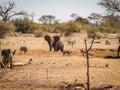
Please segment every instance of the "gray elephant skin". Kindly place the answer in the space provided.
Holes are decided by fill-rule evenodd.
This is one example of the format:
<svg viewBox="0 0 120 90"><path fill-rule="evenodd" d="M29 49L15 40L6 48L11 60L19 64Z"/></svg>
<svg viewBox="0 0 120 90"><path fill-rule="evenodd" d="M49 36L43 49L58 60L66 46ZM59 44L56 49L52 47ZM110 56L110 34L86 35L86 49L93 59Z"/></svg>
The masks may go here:
<svg viewBox="0 0 120 90"><path fill-rule="evenodd" d="M59 51L59 49L62 53L64 49L64 44L60 41L60 37L59 36L55 36L51 37L49 35L45 35L44 38L48 43L49 47L49 51L52 51L52 48L54 48L54 51Z"/></svg>

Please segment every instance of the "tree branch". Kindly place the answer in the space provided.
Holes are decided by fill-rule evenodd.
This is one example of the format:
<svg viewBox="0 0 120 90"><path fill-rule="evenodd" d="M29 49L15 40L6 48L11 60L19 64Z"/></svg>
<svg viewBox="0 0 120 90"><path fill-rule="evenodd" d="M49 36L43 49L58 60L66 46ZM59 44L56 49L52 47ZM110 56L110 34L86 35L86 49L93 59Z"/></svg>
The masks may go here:
<svg viewBox="0 0 120 90"><path fill-rule="evenodd" d="M96 34L94 32L94 35L90 46L88 50L89 52L91 49L93 44Z"/></svg>

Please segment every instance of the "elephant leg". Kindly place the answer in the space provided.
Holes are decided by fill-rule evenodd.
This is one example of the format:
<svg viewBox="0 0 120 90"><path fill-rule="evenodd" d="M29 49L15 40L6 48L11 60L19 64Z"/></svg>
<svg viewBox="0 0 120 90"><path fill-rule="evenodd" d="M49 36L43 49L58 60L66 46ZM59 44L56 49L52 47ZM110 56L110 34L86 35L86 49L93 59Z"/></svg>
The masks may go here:
<svg viewBox="0 0 120 90"><path fill-rule="evenodd" d="M58 51L58 47L56 46L55 45L54 51Z"/></svg>
<svg viewBox="0 0 120 90"><path fill-rule="evenodd" d="M117 56L119 56L119 50L117 53Z"/></svg>
<svg viewBox="0 0 120 90"><path fill-rule="evenodd" d="M56 51L56 47L52 47L54 48L54 51Z"/></svg>
<svg viewBox="0 0 120 90"><path fill-rule="evenodd" d="M117 56L119 56L120 48L120 44L117 51Z"/></svg>
<svg viewBox="0 0 120 90"><path fill-rule="evenodd" d="M63 43L61 41L57 41L59 42L56 42L55 47L55 51L59 51L59 49L62 53L64 50L63 51L64 46Z"/></svg>
<svg viewBox="0 0 120 90"><path fill-rule="evenodd" d="M52 49L52 46L49 46L49 50L51 53Z"/></svg>
<svg viewBox="0 0 120 90"><path fill-rule="evenodd" d="M2 61L0 64L2 69L3 68L5 67Z"/></svg>
<svg viewBox="0 0 120 90"><path fill-rule="evenodd" d="M64 50L62 46L61 48L61 52L65 51Z"/></svg>
<svg viewBox="0 0 120 90"><path fill-rule="evenodd" d="M12 58L10 58L10 63L9 61L10 67L12 70L13 66Z"/></svg>
<svg viewBox="0 0 120 90"><path fill-rule="evenodd" d="M55 41L52 45L54 49L55 52L56 50L56 45Z"/></svg>

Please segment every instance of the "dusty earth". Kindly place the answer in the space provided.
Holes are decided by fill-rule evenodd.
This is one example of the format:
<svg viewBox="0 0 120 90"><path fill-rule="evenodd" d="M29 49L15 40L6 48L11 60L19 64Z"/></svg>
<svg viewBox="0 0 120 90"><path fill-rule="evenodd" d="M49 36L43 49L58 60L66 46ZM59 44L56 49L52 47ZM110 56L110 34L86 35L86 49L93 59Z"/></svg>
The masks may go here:
<svg viewBox="0 0 120 90"><path fill-rule="evenodd" d="M2 41L1 49L9 48L13 50L17 50L15 56L14 54L13 61L16 62L20 62L27 63L25 64L27 65L14 67L14 69L4 68L5 69L0 68L0 90L58 90L54 88L48 88L51 87L56 87L62 82L66 82L71 83L75 82L76 78L80 83L85 83L86 81L86 59L82 54L80 51L84 46L84 38L80 37L62 37L61 39L63 42L65 46L65 50L70 49L68 50L73 50L74 54L70 56L65 56L60 52L53 52L55 51L49 52L48 49L48 45L46 41L45 41L43 37L38 37L40 38L29 36L21 36L17 37L8 37L4 39L0 39L1 43ZM90 79L91 87L93 87L107 84L110 85L120 85L120 58L105 58L103 57L111 56L115 57L117 53L118 41L117 39L110 39L111 43L110 45L105 45L105 40L107 39L99 39L101 40L96 40L94 41L98 43L94 43L92 48L95 52L96 53L95 57L90 57ZM27 46L29 50L30 51L26 54L21 53L19 49L22 46ZM75 40L77 42L73 47L69 45L68 46L66 42L69 38ZM91 40L92 39L87 39L88 47L89 47ZM28 62L31 58L32 60L33 61L29 62Z"/></svg>

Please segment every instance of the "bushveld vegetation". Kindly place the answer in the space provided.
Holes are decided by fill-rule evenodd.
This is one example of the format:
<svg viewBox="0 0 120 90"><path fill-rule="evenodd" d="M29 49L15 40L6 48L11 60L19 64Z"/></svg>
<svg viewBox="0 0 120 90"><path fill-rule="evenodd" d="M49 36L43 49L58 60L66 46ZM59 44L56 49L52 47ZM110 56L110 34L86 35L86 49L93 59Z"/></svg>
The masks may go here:
<svg viewBox="0 0 120 90"><path fill-rule="evenodd" d="M9 2L9 3L5 8L4 5L0 5L0 37L4 37L6 33L13 32L30 33L32 33L39 37L43 35L46 32L61 33L62 36L63 32L65 36L69 36L71 33L78 32L78 33L82 30L87 32L89 37L91 37L91 34L96 31L98 38L105 37L106 33L117 33L119 32L120 24L120 18L119 14L116 14L116 12L119 13L119 6L117 9L117 5L116 8L112 7L112 5L108 7L105 0L101 0L100 4L99 2L98 4L106 8L109 12L109 14L105 16L103 16L97 13L93 13L87 18L85 18L81 17L74 13L70 15L72 19L71 20L66 22L62 22L62 23L57 20L55 16L51 15L44 15L42 16L37 20L41 23L34 22L33 19L31 20L29 15L25 12L24 11L16 13L10 13L15 7L15 3ZM24 17L22 17L11 19L11 17L16 16L18 15L24 15ZM116 6L117 4L114 0L113 0L112 4L113 2ZM8 15L5 19L4 15L5 16ZM112 0L108 2L111 3ZM113 8L113 9L109 9L109 8ZM33 15L32 19L34 17Z"/></svg>

